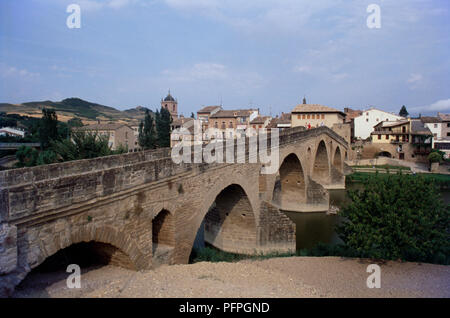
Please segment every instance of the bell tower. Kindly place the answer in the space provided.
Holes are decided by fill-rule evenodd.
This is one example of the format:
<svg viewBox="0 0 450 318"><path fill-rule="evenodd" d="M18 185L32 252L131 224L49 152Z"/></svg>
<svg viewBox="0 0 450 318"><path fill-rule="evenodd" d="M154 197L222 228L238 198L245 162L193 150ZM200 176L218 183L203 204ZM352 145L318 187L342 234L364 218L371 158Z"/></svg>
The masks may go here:
<svg viewBox="0 0 450 318"><path fill-rule="evenodd" d="M178 118L178 103L176 99L172 97L170 90L169 88L168 95L163 99L161 99L161 107L167 109L171 115L173 119L174 119Z"/></svg>

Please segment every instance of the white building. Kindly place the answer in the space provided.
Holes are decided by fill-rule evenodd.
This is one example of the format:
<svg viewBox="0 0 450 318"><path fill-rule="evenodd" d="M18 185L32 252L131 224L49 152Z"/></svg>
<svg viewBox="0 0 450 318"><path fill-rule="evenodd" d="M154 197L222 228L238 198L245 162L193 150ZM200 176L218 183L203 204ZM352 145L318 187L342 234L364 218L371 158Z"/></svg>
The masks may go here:
<svg viewBox="0 0 450 318"><path fill-rule="evenodd" d="M433 138L432 145L433 149L436 141L442 139L442 122L440 118L436 117L423 116L420 118L426 127L428 127L433 134Z"/></svg>
<svg viewBox="0 0 450 318"><path fill-rule="evenodd" d="M9 136L22 137L22 139L25 135L25 132L22 130L16 128L8 127L2 127L4 128L0 128L0 136Z"/></svg>
<svg viewBox="0 0 450 318"><path fill-rule="evenodd" d="M354 118L354 138L367 139L374 130L374 126L378 124L383 121L394 121L404 119L403 117L387 112L374 108L369 109L364 111L363 110L362 115Z"/></svg>

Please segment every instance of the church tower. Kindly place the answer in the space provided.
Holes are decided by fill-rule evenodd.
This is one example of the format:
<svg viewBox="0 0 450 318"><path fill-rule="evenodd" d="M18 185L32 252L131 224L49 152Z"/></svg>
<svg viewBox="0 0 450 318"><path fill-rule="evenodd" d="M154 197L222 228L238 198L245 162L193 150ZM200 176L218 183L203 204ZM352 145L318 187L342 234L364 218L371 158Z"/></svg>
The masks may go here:
<svg viewBox="0 0 450 318"><path fill-rule="evenodd" d="M168 95L165 98L161 100L161 107L167 109L170 113L173 119L179 118L178 117L178 108L177 110L178 105L177 100L173 98L171 94L169 89Z"/></svg>

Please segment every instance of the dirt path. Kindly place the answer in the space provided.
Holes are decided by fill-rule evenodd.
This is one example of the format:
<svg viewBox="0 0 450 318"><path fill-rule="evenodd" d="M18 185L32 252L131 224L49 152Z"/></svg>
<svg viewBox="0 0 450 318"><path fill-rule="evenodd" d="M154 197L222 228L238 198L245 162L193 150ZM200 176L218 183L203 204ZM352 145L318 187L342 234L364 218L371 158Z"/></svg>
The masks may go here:
<svg viewBox="0 0 450 318"><path fill-rule="evenodd" d="M278 258L259 261L243 261L236 263L208 263L204 262L190 265L182 265L164 266L152 271L136 272L112 266L108 266L86 269L82 274L81 280L82 288L77 290L66 288L66 272L29 275L15 293L14 297L224 297L372 297L450 297L450 266L411 263L389 262L381 265L381 289L370 289L366 287L366 281L370 273L365 272L370 261L329 257L316 258L312 257L293 257L291 258Z"/></svg>

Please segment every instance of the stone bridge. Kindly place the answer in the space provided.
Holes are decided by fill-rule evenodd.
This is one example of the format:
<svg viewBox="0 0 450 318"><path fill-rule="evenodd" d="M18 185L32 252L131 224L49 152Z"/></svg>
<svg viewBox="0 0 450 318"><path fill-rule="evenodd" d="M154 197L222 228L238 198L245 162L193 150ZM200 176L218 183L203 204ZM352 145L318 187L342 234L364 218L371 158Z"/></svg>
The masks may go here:
<svg viewBox="0 0 450 318"><path fill-rule="evenodd" d="M347 156L348 146L344 139L328 128L324 127L308 130L297 127L280 132L279 145L279 169L275 174L261 174L262 163L207 164L203 163L173 163L169 148L28 168L0 171L0 294L8 294L34 268L59 251L80 243L88 244L109 262L137 270L150 269L160 264L179 264L188 263L197 233L204 233L205 241L226 252L246 253L295 250L295 224L279 210L312 211L328 210L328 188L345 188L344 161Z"/></svg>

